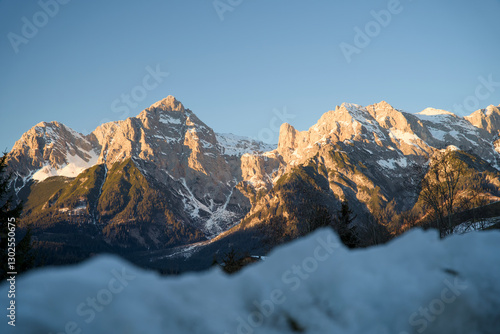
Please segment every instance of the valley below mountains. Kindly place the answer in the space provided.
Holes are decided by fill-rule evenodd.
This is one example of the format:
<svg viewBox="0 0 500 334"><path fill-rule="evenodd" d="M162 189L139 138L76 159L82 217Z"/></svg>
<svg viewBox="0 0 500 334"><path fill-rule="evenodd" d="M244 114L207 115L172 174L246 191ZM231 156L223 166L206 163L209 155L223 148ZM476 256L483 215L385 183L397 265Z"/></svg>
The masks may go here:
<svg viewBox="0 0 500 334"><path fill-rule="evenodd" d="M58 122L40 122L21 136L7 156L7 165L12 175L11 192L17 201L25 202L20 226L32 228L34 246L44 257L45 264L64 264L77 262L99 253L116 253L141 266L172 273L206 268L232 250L242 255L265 255L273 246L307 234L317 227L329 225L342 209L342 203L348 203L353 215L349 228L356 227L359 247L384 242L414 226L447 221L454 226L481 217L476 208L495 205L500 196L500 106L489 106L463 118L443 110L428 108L416 114L404 112L383 101L366 107L345 103L326 113L307 131L298 131L290 124L281 124L278 146L235 135L217 133L171 95L150 106L135 117L100 125L90 134L81 134ZM439 212L428 198L431 193L430 180L438 174L438 183L447 182L436 168L441 163L460 174L467 186L457 186L454 198L448 197L441 202L447 211Z"/></svg>

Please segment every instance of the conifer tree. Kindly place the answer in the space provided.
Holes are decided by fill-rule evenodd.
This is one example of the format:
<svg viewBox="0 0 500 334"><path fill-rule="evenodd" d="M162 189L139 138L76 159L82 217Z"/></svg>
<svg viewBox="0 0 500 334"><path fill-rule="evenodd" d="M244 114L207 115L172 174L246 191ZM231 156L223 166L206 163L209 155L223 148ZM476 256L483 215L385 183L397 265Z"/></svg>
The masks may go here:
<svg viewBox="0 0 500 334"><path fill-rule="evenodd" d="M0 161L0 253L2 265L0 269L0 280L6 279L8 270L7 266L8 246L8 242L9 222L16 223L22 212L22 203L16 204L12 196L9 195L9 190L11 181L11 175L7 173L7 167L6 163L7 155L5 152ZM23 272L33 267L35 263L35 258L32 249L31 234L31 230L28 228L27 232L21 240L16 244L15 266L15 270L19 273ZM16 234L20 232L18 228L16 228Z"/></svg>
<svg viewBox="0 0 500 334"><path fill-rule="evenodd" d="M353 213L349 206L347 199L344 199L341 204L341 208L334 220L333 227L338 234L341 240L347 247L352 248L357 247L359 243L359 239L357 233L357 227L351 224L356 217L357 216L353 216Z"/></svg>

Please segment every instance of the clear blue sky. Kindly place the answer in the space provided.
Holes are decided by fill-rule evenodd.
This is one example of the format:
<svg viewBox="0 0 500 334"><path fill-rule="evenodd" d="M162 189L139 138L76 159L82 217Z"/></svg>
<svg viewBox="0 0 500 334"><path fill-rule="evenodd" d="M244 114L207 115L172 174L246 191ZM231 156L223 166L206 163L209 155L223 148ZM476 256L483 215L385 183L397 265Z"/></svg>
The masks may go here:
<svg viewBox="0 0 500 334"><path fill-rule="evenodd" d="M389 1L347 1L245 0L221 14L224 20L220 19L212 0L73 1L61 6L53 17L43 14L37 1L16 1L0 0L0 149L9 149L22 134L38 122L57 120L80 132L89 133L101 122L134 116L156 101L168 95L174 95L216 131L258 137L266 129L273 130L276 123L274 109L295 115L287 121L300 130L308 129L325 112L344 102L366 105L385 100L397 108L416 113L429 106L450 110L468 98L473 103L479 75L500 82L500 0L463 1L402 0L386 26L374 24L371 11L387 10ZM365 30L367 23L373 36L368 46L362 46L348 64L339 45L344 42L354 46L355 27ZM488 91L483 88L478 99L481 107L500 104L500 85ZM170 75L157 84L148 77L144 90L143 78L158 66ZM137 103L130 107L120 100L123 94L130 94L135 88ZM40 27L35 34L27 28L23 16L31 25L35 20ZM277 141L277 133L273 133L272 141Z"/></svg>

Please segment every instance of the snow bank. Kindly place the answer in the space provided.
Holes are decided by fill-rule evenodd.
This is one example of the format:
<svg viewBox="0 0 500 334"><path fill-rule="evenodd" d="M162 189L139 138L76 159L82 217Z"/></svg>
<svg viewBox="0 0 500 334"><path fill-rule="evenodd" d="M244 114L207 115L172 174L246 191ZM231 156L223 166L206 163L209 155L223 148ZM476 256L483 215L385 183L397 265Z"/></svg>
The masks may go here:
<svg viewBox="0 0 500 334"><path fill-rule="evenodd" d="M500 333L500 233L496 231L471 233L440 240L435 232L412 231L386 245L363 250L350 251L339 245L337 237L328 230L320 230L310 236L279 248L263 262L253 265L233 276L227 276L217 269L203 273L167 278L137 268L113 256L100 256L80 265L56 269L43 269L18 279L16 293L17 319L15 328L8 326L5 315L0 328L1 333L204 333L232 334L237 333L383 333L392 334L415 333ZM8 286L4 283L0 288L4 313Z"/></svg>

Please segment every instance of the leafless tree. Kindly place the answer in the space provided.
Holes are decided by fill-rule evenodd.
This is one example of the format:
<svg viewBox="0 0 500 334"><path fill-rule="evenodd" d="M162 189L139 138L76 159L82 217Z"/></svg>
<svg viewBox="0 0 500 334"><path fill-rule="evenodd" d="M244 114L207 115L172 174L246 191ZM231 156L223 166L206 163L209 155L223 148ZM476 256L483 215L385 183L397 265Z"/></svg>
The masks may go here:
<svg viewBox="0 0 500 334"><path fill-rule="evenodd" d="M437 155L431 159L429 169L422 181L421 186L420 199L425 207L430 209L436 225L442 237L452 232L454 215L458 208L463 208L464 199L467 193L476 187L473 181L477 179L477 172L469 168L458 156L456 152L452 151L448 151Z"/></svg>

